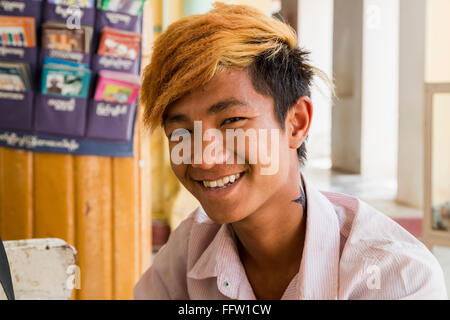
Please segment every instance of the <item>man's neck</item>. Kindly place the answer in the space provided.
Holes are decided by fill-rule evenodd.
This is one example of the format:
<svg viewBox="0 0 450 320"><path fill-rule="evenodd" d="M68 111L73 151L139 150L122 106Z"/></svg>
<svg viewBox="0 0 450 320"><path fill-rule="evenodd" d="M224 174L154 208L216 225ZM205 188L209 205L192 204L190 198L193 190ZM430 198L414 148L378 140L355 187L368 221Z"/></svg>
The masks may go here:
<svg viewBox="0 0 450 320"><path fill-rule="evenodd" d="M274 196L255 212L243 220L232 224L235 233L238 239L239 252L244 263L247 262L262 269L268 270L276 270L294 268L298 269L301 259L305 235L306 225L306 195L304 191L304 187L299 176L277 192Z"/></svg>

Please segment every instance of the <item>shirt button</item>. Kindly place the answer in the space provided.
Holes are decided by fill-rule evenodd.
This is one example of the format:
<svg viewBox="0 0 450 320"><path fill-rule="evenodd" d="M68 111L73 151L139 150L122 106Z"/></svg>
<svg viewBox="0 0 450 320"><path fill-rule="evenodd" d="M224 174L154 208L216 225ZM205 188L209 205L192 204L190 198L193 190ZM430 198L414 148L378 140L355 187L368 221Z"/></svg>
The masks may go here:
<svg viewBox="0 0 450 320"><path fill-rule="evenodd" d="M230 285L231 284L227 281L224 281L223 285L226 287L229 287Z"/></svg>

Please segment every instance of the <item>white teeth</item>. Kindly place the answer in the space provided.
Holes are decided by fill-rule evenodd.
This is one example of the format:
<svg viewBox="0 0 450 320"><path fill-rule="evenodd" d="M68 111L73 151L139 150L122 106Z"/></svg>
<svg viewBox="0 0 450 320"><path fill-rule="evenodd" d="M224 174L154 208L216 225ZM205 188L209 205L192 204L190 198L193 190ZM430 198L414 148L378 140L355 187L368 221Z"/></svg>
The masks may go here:
<svg viewBox="0 0 450 320"><path fill-rule="evenodd" d="M232 175L213 181L203 181L203 185L208 188L221 187L222 187L225 185L234 183L240 176L240 173Z"/></svg>

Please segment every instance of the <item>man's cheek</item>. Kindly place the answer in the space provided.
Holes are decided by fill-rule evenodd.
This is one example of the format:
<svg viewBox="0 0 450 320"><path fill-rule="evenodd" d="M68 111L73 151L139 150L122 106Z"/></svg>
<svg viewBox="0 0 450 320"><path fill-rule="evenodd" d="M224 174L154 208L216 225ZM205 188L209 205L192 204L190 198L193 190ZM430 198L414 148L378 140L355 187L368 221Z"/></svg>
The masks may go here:
<svg viewBox="0 0 450 320"><path fill-rule="evenodd" d="M280 147L281 143L279 129L276 129L259 129L259 134L257 138L253 145L257 147L255 152L257 152L257 159L255 168L258 170L254 171L259 175L275 175L279 173L280 167Z"/></svg>
<svg viewBox="0 0 450 320"><path fill-rule="evenodd" d="M173 171L176 177L181 183L185 184L185 178L186 166L182 164L178 165L171 162L172 171Z"/></svg>

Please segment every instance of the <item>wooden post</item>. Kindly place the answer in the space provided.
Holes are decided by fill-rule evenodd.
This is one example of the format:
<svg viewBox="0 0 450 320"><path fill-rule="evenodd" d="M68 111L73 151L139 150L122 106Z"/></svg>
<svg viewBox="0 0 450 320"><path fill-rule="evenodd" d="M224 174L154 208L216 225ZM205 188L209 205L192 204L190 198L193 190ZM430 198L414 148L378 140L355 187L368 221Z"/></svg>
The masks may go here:
<svg viewBox="0 0 450 320"><path fill-rule="evenodd" d="M132 289L139 278L149 266L151 259L150 150L149 133L142 128L143 107L139 106L134 141L135 156L131 158L117 158L90 156L81 156L35 153L12 149L0 148L0 232L4 240L54 237L63 239L77 249L81 278L81 289L76 291L75 297L79 299L132 299ZM148 44L153 41L153 24L152 1L147 1L144 10L143 47L142 66L148 63L150 53Z"/></svg>
<svg viewBox="0 0 450 320"><path fill-rule="evenodd" d="M433 246L443 246L450 247L450 229L446 230L439 230L439 228L432 228L436 221L433 212L433 207L441 205L446 201L450 201L450 181L448 165L448 160L450 157L450 152L448 146L448 133L449 129L445 125L449 118L450 112L450 107L446 102L450 100L450 83L427 83L425 87L424 130L425 153L424 162L424 180L425 184L424 203L423 241L431 250ZM436 103L436 97L444 98L440 103ZM444 227L448 228L449 224L448 217ZM442 113L435 113L439 110ZM440 144L436 144L439 140Z"/></svg>

